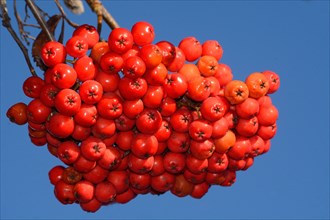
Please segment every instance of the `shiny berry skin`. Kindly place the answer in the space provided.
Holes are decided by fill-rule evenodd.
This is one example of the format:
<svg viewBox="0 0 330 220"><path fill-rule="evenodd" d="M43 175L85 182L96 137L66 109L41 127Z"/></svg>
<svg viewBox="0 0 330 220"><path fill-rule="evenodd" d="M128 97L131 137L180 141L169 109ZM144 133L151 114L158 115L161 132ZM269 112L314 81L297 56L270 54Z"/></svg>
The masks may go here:
<svg viewBox="0 0 330 220"><path fill-rule="evenodd" d="M103 89L102 85L98 82L94 80L88 80L84 82L83 82L80 87L79 92L81 99L84 103L92 105L93 104L95 104L100 101L103 95Z"/></svg>
<svg viewBox="0 0 330 220"><path fill-rule="evenodd" d="M51 42L48 42L42 47L41 52L41 58L45 65L49 67L52 67L60 63L64 63L66 58L67 52L66 54L66 49L63 44L53 41L49 41Z"/></svg>
<svg viewBox="0 0 330 220"><path fill-rule="evenodd" d="M71 141L64 141L58 146L58 150L57 151L58 157L63 163L68 164L66 165L72 164L77 160L80 155L80 149L79 147L75 142Z"/></svg>
<svg viewBox="0 0 330 220"><path fill-rule="evenodd" d="M28 104L27 109L27 116L28 120L34 123L40 124L46 122L47 119L51 113L51 108L44 105L40 99L34 99Z"/></svg>
<svg viewBox="0 0 330 220"><path fill-rule="evenodd" d="M59 112L64 115L71 116L75 115L79 110L81 106L81 99L79 94L75 91L71 89L64 89L59 91L55 98L55 106L58 111Z"/></svg>
<svg viewBox="0 0 330 220"><path fill-rule="evenodd" d="M124 28L116 28L112 30L108 38L108 43L110 50L116 53L121 54L122 54L126 52L133 47L133 37L130 31Z"/></svg>
<svg viewBox="0 0 330 220"><path fill-rule="evenodd" d="M262 74L265 75L269 83L269 89L267 93L267 94L271 94L275 92L279 89L280 85L280 78L278 74L272 71L268 70L264 71L263 70Z"/></svg>
<svg viewBox="0 0 330 220"><path fill-rule="evenodd" d="M92 59L89 56L85 55L76 60L73 66L77 74L77 78L81 81L83 82L84 81L94 79L96 72L97 71Z"/></svg>
<svg viewBox="0 0 330 220"><path fill-rule="evenodd" d="M146 108L141 112L136 120L136 126L141 133L148 134L154 134L160 128L162 123L162 119L161 115L158 111L154 109L150 109Z"/></svg>
<svg viewBox="0 0 330 220"><path fill-rule="evenodd" d="M119 82L119 87L118 87L120 94L124 99L129 100L134 100L142 98L146 93L147 91L148 86L146 81L144 78L130 79L132 78L123 77Z"/></svg>
<svg viewBox="0 0 330 220"><path fill-rule="evenodd" d="M24 103L20 102L11 106L7 111L6 115L9 119L10 121L19 125L21 125L26 124L28 120L27 117L27 105Z"/></svg>
<svg viewBox="0 0 330 220"><path fill-rule="evenodd" d="M162 57L162 62L166 67L170 65L172 63L176 56L176 50L175 46L171 43L167 41L159 41L161 42L157 42L156 44L159 48L162 54L163 58Z"/></svg>
<svg viewBox="0 0 330 220"><path fill-rule="evenodd" d="M78 58L83 56L86 55L86 54L88 50L88 45L85 38L84 38L80 36L73 36L68 40L66 44L66 48L68 55L69 55L75 58Z"/></svg>
<svg viewBox="0 0 330 220"><path fill-rule="evenodd" d="M184 54L187 61L192 62L196 60L201 56L202 52L202 46L200 42L194 37L189 37L185 38L180 42L178 47L182 50Z"/></svg>
<svg viewBox="0 0 330 220"><path fill-rule="evenodd" d="M120 81L120 77L118 73L108 74L100 70L97 74L95 78L95 80L101 84L104 92L113 92L117 90L119 81Z"/></svg>
<svg viewBox="0 0 330 220"><path fill-rule="evenodd" d="M87 159L91 161L96 161L100 159L104 154L106 149L106 145L103 143L101 139L93 137L90 137L83 141L82 140L80 147L82 155Z"/></svg>
<svg viewBox="0 0 330 220"><path fill-rule="evenodd" d="M191 99L195 101L199 101L199 102L203 101L208 98L211 92L211 82L208 78L202 77L196 77L188 82L188 86L187 88L188 94Z"/></svg>
<svg viewBox="0 0 330 220"><path fill-rule="evenodd" d="M93 184L90 182L86 180L82 180L80 181L74 185L73 192L75 197L79 202L84 203L88 202L93 199L94 195L95 188Z"/></svg>
<svg viewBox="0 0 330 220"><path fill-rule="evenodd" d="M96 120L98 116L96 106L83 103L80 108L78 112L74 115L74 121L81 126L90 127L96 123Z"/></svg>
<svg viewBox="0 0 330 220"><path fill-rule="evenodd" d="M68 137L73 133L74 129L74 121L72 117L63 115L59 113L55 113L57 114L52 115L47 123L47 130L54 136L58 138L64 138Z"/></svg>
<svg viewBox="0 0 330 220"><path fill-rule="evenodd" d="M131 143L131 150L134 155L142 159L145 159L156 154L158 147L158 143L157 138L153 135L151 135L140 133L134 136Z"/></svg>
<svg viewBox="0 0 330 220"><path fill-rule="evenodd" d="M131 30L132 36L133 34L134 43L139 46L142 46L147 44L151 44L154 39L155 35L154 29L152 25L150 23L143 21L139 21L134 24Z"/></svg>
<svg viewBox="0 0 330 220"><path fill-rule="evenodd" d="M62 179L62 174L65 168L62 166L58 165L58 166L53 167L49 172L48 174L49 178L51 184L54 185Z"/></svg>
<svg viewBox="0 0 330 220"><path fill-rule="evenodd" d="M88 48L92 48L99 40L99 33L98 33L96 28L93 26L87 24L83 24L76 28L72 35L75 36L80 36L84 38L88 45Z"/></svg>
<svg viewBox="0 0 330 220"><path fill-rule="evenodd" d="M42 87L40 95L40 99L43 103L45 105L49 107L54 107L55 105L55 98L57 94L60 90L55 86L52 84L46 84Z"/></svg>
<svg viewBox="0 0 330 220"><path fill-rule="evenodd" d="M213 56L218 62L222 57L223 53L223 49L219 42L215 40L206 40L202 45L202 56L206 55Z"/></svg>
<svg viewBox="0 0 330 220"><path fill-rule="evenodd" d="M136 99L134 100L130 100L123 102L123 114L124 114L129 118L134 119L143 111L144 107L144 105L141 99Z"/></svg>
<svg viewBox="0 0 330 220"><path fill-rule="evenodd" d="M23 89L24 94L28 97L33 98L37 98L40 96L41 90L42 88L45 84L44 80L37 76L29 76L24 82L22 87Z"/></svg>
<svg viewBox="0 0 330 220"><path fill-rule="evenodd" d="M60 64L55 65L51 70L51 81L53 85L60 89L71 88L76 82L77 78L77 74L75 70L70 66L69 65L60 63Z"/></svg>
<svg viewBox="0 0 330 220"><path fill-rule="evenodd" d="M117 73L122 69L124 62L123 58L118 54L113 52L109 52L105 54L100 58L100 66L103 71L110 74L114 74Z"/></svg>
<svg viewBox="0 0 330 220"><path fill-rule="evenodd" d="M54 191L55 196L58 200L59 201L63 204L73 204L76 200L74 196L73 190L74 186L75 185L68 184L61 180L55 184Z"/></svg>
<svg viewBox="0 0 330 220"><path fill-rule="evenodd" d="M162 61L162 54L160 49L157 45L153 44L147 44L149 45L144 45L140 50L140 51L139 55L144 62L147 68L149 69L154 68L159 65Z"/></svg>
<svg viewBox="0 0 330 220"><path fill-rule="evenodd" d="M178 73L171 73L173 74L168 74L165 80L165 82L163 86L164 88L164 90L168 97L175 99L178 98L186 93L188 86L187 82L184 76Z"/></svg>
<svg viewBox="0 0 330 220"><path fill-rule="evenodd" d="M136 78L140 77L144 74L146 70L146 66L143 60L138 56L134 56L127 58L124 63L122 72L123 72L126 77L135 79Z"/></svg>
<svg viewBox="0 0 330 220"><path fill-rule="evenodd" d="M185 63L186 60L184 52L178 47L175 47L175 57L172 62L169 63L167 67L168 70L172 72L178 72L182 67Z"/></svg>

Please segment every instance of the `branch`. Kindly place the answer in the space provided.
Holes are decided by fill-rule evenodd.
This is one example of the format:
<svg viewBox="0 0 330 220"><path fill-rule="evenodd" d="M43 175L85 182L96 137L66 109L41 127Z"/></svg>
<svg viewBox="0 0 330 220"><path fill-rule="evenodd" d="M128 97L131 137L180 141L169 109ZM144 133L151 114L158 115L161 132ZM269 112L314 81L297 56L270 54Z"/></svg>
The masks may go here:
<svg viewBox="0 0 330 220"><path fill-rule="evenodd" d="M21 50L32 75L34 76L38 76L37 75L31 62L29 57L27 48L24 45L12 27L11 24L10 20L11 20L8 14L7 5L6 0L0 0L1 15L2 21L2 25L7 28L8 31L14 39L17 44Z"/></svg>
<svg viewBox="0 0 330 220"><path fill-rule="evenodd" d="M93 8L97 16L97 30L99 34L101 33L102 25L103 18L102 5L100 1L99 0L95 0L93 4Z"/></svg>
<svg viewBox="0 0 330 220"><path fill-rule="evenodd" d="M74 28L77 28L79 25L75 23L68 19L66 15L62 6L61 5L58 0L54 0L58 8L61 13L63 18L65 19L68 24Z"/></svg>
<svg viewBox="0 0 330 220"><path fill-rule="evenodd" d="M98 13L100 11L105 22L109 25L111 29L114 29L120 27L119 25L113 17L102 4L100 0L85 0L88 5L89 5L93 12Z"/></svg>
<svg viewBox="0 0 330 220"><path fill-rule="evenodd" d="M51 34L48 28L46 23L43 18L44 17L41 17L38 9L34 2L34 0L25 0L26 2L26 3L32 12L34 16L41 28L47 35L50 41L55 41L53 34Z"/></svg>
<svg viewBox="0 0 330 220"><path fill-rule="evenodd" d="M14 14L16 18L17 23L21 37L25 42L28 46L30 43L28 40L29 36L29 33L24 30L24 25L20 16L17 10L16 1L17 0L14 0Z"/></svg>

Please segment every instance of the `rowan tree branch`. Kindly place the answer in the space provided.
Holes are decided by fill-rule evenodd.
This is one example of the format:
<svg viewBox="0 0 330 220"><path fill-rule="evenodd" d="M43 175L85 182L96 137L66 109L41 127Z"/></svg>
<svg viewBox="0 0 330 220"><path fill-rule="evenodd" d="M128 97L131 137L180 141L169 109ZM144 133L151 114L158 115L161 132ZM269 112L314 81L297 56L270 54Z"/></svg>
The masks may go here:
<svg viewBox="0 0 330 220"><path fill-rule="evenodd" d="M87 4L88 4L92 11L93 11L96 13L100 12L101 14L102 12L102 16L105 22L109 25L111 29L114 29L120 27L119 25L114 18L102 4L100 0L85 0Z"/></svg>
<svg viewBox="0 0 330 220"><path fill-rule="evenodd" d="M17 10L16 4L16 0L14 0L14 14L16 18L18 29L19 27L19 31L21 38L22 39L23 39L28 46L30 43L28 39L31 39L32 35L31 37L28 32L24 30L24 24Z"/></svg>
<svg viewBox="0 0 330 220"><path fill-rule="evenodd" d="M30 59L27 48L25 47L23 43L18 36L12 27L10 20L11 22L11 20L8 14L7 5L6 0L0 0L1 15L2 21L2 25L6 28L13 38L21 50L23 54L30 71L33 76L37 76L37 75L33 66Z"/></svg>
<svg viewBox="0 0 330 220"><path fill-rule="evenodd" d="M45 21L42 16L41 17L38 9L34 2L34 0L25 0L27 4L34 16L41 28L47 35L50 41L55 41L55 39L53 35L49 30Z"/></svg>
<svg viewBox="0 0 330 220"><path fill-rule="evenodd" d="M53 33L52 28L48 26L47 22L44 20L44 16L47 16L47 14L39 8L36 4L34 0L25 0L26 5L25 6L26 16L23 22L16 9L16 4L15 7L15 11L14 15L18 23L18 27L23 38L26 40L26 38L32 38L24 29L24 25L29 26L25 22L28 17L29 17L27 8L29 8L37 22L40 27L44 33L46 38L47 38L51 41L55 41L55 37ZM2 20L2 24L8 31L19 47L23 54L32 75L37 76L36 72L31 62L27 47L23 43L19 36L13 28L11 23L11 19L8 13L7 4L7 0L0 0L0 19ZM118 28L120 26L113 17L103 5L102 6L101 0L85 0L91 9L97 16L97 25L98 31L101 31L103 21L112 29ZM77 25L69 20L66 15L61 5L58 0L54 0L63 17L67 22L70 26L76 27ZM62 29L65 28L62 23ZM30 26L39 27L34 25Z"/></svg>
<svg viewBox="0 0 330 220"><path fill-rule="evenodd" d="M98 33L101 33L103 19L102 6L101 2L99 0L95 0L93 4L93 8L97 16L97 29Z"/></svg>
<svg viewBox="0 0 330 220"><path fill-rule="evenodd" d="M62 6L58 0L54 0L59 10L62 15L62 16L68 24L74 28L77 28L79 25L75 23L68 19L66 15Z"/></svg>

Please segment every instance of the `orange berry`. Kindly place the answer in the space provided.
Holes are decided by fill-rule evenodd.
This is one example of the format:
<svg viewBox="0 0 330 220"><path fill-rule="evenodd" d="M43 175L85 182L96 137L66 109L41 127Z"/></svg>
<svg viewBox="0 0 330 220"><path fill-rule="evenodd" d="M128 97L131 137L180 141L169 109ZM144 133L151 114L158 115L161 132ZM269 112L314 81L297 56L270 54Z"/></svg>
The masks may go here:
<svg viewBox="0 0 330 220"><path fill-rule="evenodd" d="M249 97L249 90L247 86L243 81L237 80L232 80L234 81L230 81L226 86L224 91L224 95L230 103L234 105L237 104L241 103Z"/></svg>

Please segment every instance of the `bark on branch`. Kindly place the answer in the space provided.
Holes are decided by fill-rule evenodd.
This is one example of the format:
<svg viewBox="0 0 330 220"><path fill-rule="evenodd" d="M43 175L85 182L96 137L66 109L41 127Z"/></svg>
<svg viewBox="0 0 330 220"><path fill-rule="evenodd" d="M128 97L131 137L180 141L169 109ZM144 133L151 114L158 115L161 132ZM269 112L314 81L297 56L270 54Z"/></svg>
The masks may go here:
<svg viewBox="0 0 330 220"><path fill-rule="evenodd" d="M32 75L37 76L36 72L31 62L27 47L24 44L16 32L13 28L11 23L11 19L8 13L7 4L7 0L0 0L0 13L1 11L0 17L2 21L2 25L6 28L21 50ZM118 28L120 26L113 17L103 5L102 6L101 0L84 0L89 6L93 12L97 15L98 25L98 29L100 32L102 25L103 21L112 29ZM37 22L47 38L51 41L55 41L55 38L53 32L44 19L43 11L37 6L34 0L25 0L26 5L25 9L27 14L27 8L29 8ZM78 26L72 22L67 18L61 5L58 0L54 0L63 17L72 27ZM24 25L19 17L18 25ZM18 21L18 15L16 11L16 18ZM24 34L28 34L23 30Z"/></svg>
<svg viewBox="0 0 330 220"><path fill-rule="evenodd" d="M109 25L111 29L114 29L120 27L119 25L114 18L102 4L100 0L85 0L86 2L92 10L94 12L97 14L98 12L102 13L103 20Z"/></svg>
<svg viewBox="0 0 330 220"><path fill-rule="evenodd" d="M30 71L33 76L37 76L37 75L29 57L28 50L18 36L12 27L11 22L11 20L8 14L7 5L6 0L0 0L0 4L2 21L2 25L6 28L13 38L21 50L23 54Z"/></svg>
<svg viewBox="0 0 330 220"><path fill-rule="evenodd" d="M37 7L36 6L34 2L34 0L25 0L27 4L34 16L41 28L47 35L48 37L51 41L55 41L55 39L52 33L50 33L49 28L48 28L46 23L42 16L41 17Z"/></svg>

